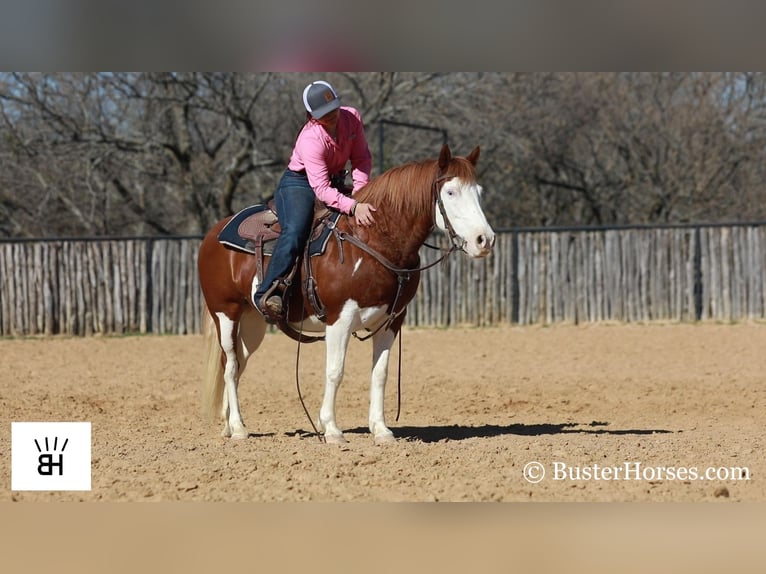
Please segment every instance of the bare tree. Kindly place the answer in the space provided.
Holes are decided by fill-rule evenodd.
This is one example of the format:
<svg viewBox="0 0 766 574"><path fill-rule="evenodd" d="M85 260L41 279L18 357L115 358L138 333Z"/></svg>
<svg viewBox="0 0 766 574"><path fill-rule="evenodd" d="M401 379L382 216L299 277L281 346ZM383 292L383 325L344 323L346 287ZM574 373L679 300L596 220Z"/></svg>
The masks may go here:
<svg viewBox="0 0 766 574"><path fill-rule="evenodd" d="M17 74L5 79L0 95L6 136L2 164L17 166L12 174L4 170L3 203L29 205L28 221L33 234L54 220L63 233L111 234L116 233L198 233L231 208L236 194L247 175L282 162L271 150L258 148L254 109L269 84L269 76L226 74L67 74L48 75Z"/></svg>
<svg viewBox="0 0 766 574"><path fill-rule="evenodd" d="M744 95L731 90L742 79L720 74L553 74L533 77L538 82L536 110L516 126L524 142L519 159L522 177L517 180L525 198L520 201L524 224L548 225L649 223L685 222L725 218L740 219L747 208L741 189L749 171L751 158L763 148L762 136L746 135L743 130L748 112L743 106Z"/></svg>
<svg viewBox="0 0 766 574"><path fill-rule="evenodd" d="M345 103L361 109L375 163L374 173L400 163L435 157L445 136L456 153L468 153L476 144L482 147L480 165L487 215L496 227L741 220L766 218L764 150L766 142L766 75L759 73L422 73L380 72L308 74L166 73L0 74L0 236L200 234L216 220L245 206L268 199L288 161L293 142L307 116L299 97L305 84L320 77L332 81Z"/></svg>

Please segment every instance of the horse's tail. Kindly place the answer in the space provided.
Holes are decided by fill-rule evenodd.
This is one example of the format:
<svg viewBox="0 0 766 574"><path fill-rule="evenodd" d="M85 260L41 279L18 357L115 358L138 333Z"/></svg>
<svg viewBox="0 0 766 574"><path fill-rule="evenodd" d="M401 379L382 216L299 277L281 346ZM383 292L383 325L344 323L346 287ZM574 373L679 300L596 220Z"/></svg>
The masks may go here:
<svg viewBox="0 0 766 574"><path fill-rule="evenodd" d="M202 393L202 400L203 414L215 420L221 416L224 384L222 358L222 353L215 324L212 316L205 308L203 319L203 333L206 359Z"/></svg>

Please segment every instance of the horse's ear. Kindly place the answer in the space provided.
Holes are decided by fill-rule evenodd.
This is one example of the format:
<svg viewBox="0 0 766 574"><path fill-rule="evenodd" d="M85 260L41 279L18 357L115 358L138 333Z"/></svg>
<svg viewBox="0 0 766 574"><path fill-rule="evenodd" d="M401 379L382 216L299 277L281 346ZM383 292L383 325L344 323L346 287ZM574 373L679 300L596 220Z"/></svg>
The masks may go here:
<svg viewBox="0 0 766 574"><path fill-rule="evenodd" d="M480 147L476 146L472 152L468 155L466 159L473 165L476 166L477 164L480 153Z"/></svg>
<svg viewBox="0 0 766 574"><path fill-rule="evenodd" d="M441 171L445 171L450 162L452 158L452 155L448 145L445 143L442 148L439 156L438 163L439 167Z"/></svg>

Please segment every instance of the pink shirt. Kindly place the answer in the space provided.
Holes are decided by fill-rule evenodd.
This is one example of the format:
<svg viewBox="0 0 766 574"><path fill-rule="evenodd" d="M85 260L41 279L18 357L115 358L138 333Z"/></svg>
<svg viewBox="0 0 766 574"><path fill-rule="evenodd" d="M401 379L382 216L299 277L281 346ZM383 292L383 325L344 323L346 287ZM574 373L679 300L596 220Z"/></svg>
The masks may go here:
<svg viewBox="0 0 766 574"><path fill-rule="evenodd" d="M364 127L359 113L355 108L342 106L340 110L340 114L337 126L337 140L332 138L320 124L313 120L307 121L298 136L288 166L292 171L300 171L305 169L309 182L317 197L327 205L346 213L350 212L356 201L331 186L330 176L338 173L346 168L346 162L351 161L354 194L369 181L372 161L364 131Z"/></svg>

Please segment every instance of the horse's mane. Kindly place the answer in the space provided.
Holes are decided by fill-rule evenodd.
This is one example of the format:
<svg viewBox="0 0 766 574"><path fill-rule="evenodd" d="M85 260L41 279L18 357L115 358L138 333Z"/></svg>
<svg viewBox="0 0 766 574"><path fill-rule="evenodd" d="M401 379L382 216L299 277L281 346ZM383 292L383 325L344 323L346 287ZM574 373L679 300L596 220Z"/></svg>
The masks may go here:
<svg viewBox="0 0 766 574"><path fill-rule="evenodd" d="M355 195L357 201L370 203L380 210L396 215L406 213L419 216L431 216L434 208L434 198L432 194L432 187L437 176L437 160L430 159L418 162L412 162L391 168L372 180ZM471 181L475 180L475 171L473 165L464 158L453 157L445 173L451 177L457 177Z"/></svg>

